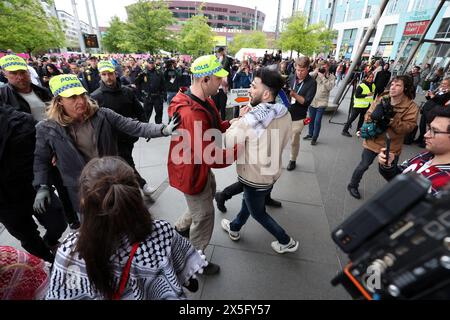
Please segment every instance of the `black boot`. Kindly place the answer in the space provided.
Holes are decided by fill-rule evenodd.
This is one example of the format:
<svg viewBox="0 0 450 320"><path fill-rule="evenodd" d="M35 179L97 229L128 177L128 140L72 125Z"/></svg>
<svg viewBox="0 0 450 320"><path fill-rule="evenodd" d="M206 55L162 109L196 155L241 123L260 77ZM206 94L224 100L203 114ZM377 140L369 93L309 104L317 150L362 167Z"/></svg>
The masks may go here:
<svg viewBox="0 0 450 320"><path fill-rule="evenodd" d="M357 199L361 199L361 196L357 188L358 187L356 187L349 185L348 184L347 188L351 196Z"/></svg>
<svg viewBox="0 0 450 320"><path fill-rule="evenodd" d="M211 262L210 261L206 267L204 267L203 272L204 275L213 275L219 273L220 269L220 266Z"/></svg>
<svg viewBox="0 0 450 320"><path fill-rule="evenodd" d="M294 170L296 167L296 161L291 161L293 160L289 161L289 163L287 167L287 170L290 171Z"/></svg>
<svg viewBox="0 0 450 320"><path fill-rule="evenodd" d="M352 137L352 136L347 130L343 130L341 133L342 135L348 137Z"/></svg>

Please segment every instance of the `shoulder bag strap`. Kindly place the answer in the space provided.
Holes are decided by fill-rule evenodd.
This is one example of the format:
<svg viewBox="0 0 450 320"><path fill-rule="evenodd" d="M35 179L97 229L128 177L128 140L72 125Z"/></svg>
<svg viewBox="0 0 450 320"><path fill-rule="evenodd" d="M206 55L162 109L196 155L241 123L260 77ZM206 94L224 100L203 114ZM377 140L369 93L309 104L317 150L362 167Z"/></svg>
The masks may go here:
<svg viewBox="0 0 450 320"><path fill-rule="evenodd" d="M129 277L129 273L131 268L131 264L134 256L139 246L139 243L134 243L131 251L126 265L123 271L122 272L119 286L119 290L113 295L113 300L120 300L121 296L122 296Z"/></svg>

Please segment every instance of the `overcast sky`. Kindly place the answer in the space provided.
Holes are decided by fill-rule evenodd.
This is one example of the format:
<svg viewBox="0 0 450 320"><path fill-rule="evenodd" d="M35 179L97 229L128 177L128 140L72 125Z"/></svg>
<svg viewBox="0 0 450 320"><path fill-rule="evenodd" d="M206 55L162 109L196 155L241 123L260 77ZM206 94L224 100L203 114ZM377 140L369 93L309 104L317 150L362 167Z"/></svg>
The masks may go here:
<svg viewBox="0 0 450 320"><path fill-rule="evenodd" d="M96 8L98 20L100 26L108 26L111 18L115 15L119 16L120 20L126 21L126 15L125 6L137 2L137 0L94 0ZM265 24L263 29L266 31L275 31L276 24L277 8L278 2L275 0L245 0L247 1L237 0L210 0L205 2L218 3L224 3L234 5L242 5L244 2L246 7L254 8L255 6L261 11L266 14ZM73 15L71 0L55 0L55 5L58 10L63 10ZM76 0L78 10L78 14L81 20L88 23L88 20L86 10L86 0ZM290 16L292 10L293 0L282 0L282 18ZM305 0L300 0L300 9L301 7ZM95 27L95 21L93 18L92 22Z"/></svg>

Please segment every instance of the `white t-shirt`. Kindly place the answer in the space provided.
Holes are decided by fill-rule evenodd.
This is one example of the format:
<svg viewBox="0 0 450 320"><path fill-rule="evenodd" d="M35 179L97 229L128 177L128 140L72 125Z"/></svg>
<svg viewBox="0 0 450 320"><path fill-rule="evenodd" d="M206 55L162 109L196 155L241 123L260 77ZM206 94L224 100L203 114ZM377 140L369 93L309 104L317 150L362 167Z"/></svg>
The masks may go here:
<svg viewBox="0 0 450 320"><path fill-rule="evenodd" d="M34 91L29 92L31 93L19 93L27 102L29 104L33 118L37 121L40 121L46 119L45 108L46 110L46 105L34 92Z"/></svg>

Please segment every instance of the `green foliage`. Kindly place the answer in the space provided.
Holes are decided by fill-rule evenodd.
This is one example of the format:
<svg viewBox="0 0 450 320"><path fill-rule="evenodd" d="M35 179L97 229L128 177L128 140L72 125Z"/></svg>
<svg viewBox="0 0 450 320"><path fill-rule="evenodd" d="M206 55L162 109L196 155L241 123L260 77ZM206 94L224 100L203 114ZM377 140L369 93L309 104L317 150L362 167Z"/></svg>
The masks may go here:
<svg viewBox="0 0 450 320"><path fill-rule="evenodd" d="M327 51L332 45L332 41L336 36L336 32L332 30L328 30L323 22L316 24L307 25L308 18L300 13L298 13L289 19L286 28L281 34L278 46L285 50L294 50L304 55L311 55L316 52Z"/></svg>
<svg viewBox="0 0 450 320"><path fill-rule="evenodd" d="M104 48L109 52L114 53L128 53L134 51L132 44L129 40L128 34L127 23L123 22L115 15L110 21L110 25L102 39Z"/></svg>
<svg viewBox="0 0 450 320"><path fill-rule="evenodd" d="M166 28L175 23L172 13L168 8L167 2L161 1L150 1L138 0L140 1L128 8L128 19L126 37L128 38L123 40L129 42L138 51L155 53L162 49L168 50L167 49L173 46L173 41L170 36L170 32Z"/></svg>
<svg viewBox="0 0 450 320"><path fill-rule="evenodd" d="M7 1L0 1L0 28L1 32L0 43L0 48L8 49L9 48L16 52L30 52L44 50L51 48L55 48L62 47L65 42L65 37L57 18L46 16L45 12L39 0L9 0Z"/></svg>
<svg viewBox="0 0 450 320"><path fill-rule="evenodd" d="M260 31L255 31L251 33L241 34L237 34L229 45L228 48L228 52L233 55L237 53L241 48L267 48L267 42L265 33Z"/></svg>
<svg viewBox="0 0 450 320"><path fill-rule="evenodd" d="M207 23L207 18L202 15L196 15L187 20L183 26L180 34L181 44L181 51L191 55L197 57L204 54L209 54L214 48L214 39L215 33L211 29Z"/></svg>

